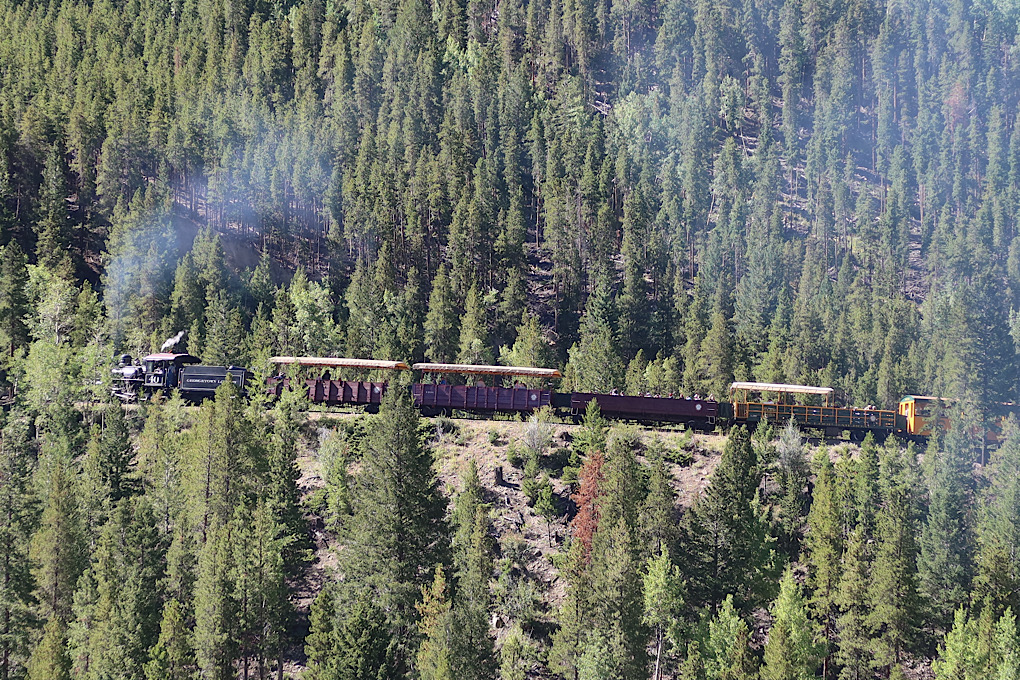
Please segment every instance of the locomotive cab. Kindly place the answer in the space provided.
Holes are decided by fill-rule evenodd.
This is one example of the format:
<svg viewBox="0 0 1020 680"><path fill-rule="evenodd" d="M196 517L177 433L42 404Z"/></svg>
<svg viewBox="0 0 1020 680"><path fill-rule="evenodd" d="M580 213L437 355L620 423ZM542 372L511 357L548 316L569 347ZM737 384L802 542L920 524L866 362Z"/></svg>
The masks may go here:
<svg viewBox="0 0 1020 680"><path fill-rule="evenodd" d="M197 364L201 361L195 356L188 354L157 353L145 357L142 361L145 377L145 386L150 390L172 389L178 387L182 368L187 365Z"/></svg>

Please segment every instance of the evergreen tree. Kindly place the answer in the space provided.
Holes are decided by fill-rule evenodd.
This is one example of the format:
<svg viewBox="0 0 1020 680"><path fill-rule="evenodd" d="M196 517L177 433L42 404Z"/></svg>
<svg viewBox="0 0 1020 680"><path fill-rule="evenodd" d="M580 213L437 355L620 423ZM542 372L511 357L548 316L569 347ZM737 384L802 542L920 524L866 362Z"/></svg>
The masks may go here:
<svg viewBox="0 0 1020 680"><path fill-rule="evenodd" d="M870 665L871 656L870 641L870 632L867 619L870 608L867 592L869 581L863 527L857 526L847 538L842 560L842 572L835 600L839 613L836 623L838 642L835 658L840 667L839 680L863 680L872 676Z"/></svg>
<svg viewBox="0 0 1020 680"><path fill-rule="evenodd" d="M882 461L882 471L884 483L883 503L877 514L875 558L870 576L869 594L872 608L868 618L872 631L872 649L874 666L889 668L898 665L904 653L913 648L917 634L918 608L916 560L914 492L911 483L908 456L912 456L912 448L903 453L896 448L887 449Z"/></svg>
<svg viewBox="0 0 1020 680"><path fill-rule="evenodd" d="M465 311L461 321L459 349L456 362L470 364L491 364L493 359L489 345L487 325L483 305L476 285L472 285L468 292L465 302Z"/></svg>
<svg viewBox="0 0 1020 680"><path fill-rule="evenodd" d="M879 479L879 469L878 450L875 444L873 433L869 432L863 442L853 471L855 522L861 525L865 533L866 538L873 538L875 527L875 513L880 504L880 499L878 483Z"/></svg>
<svg viewBox="0 0 1020 680"><path fill-rule="evenodd" d="M479 504L475 509L473 521L467 520L464 525L458 528L458 536L464 530L468 530L467 541L457 546L456 555L458 588L452 612L452 667L453 677L464 678L491 678L495 672L493 643L489 637L489 612L491 604L490 581L493 569L490 540L491 524L488 515L488 506Z"/></svg>
<svg viewBox="0 0 1020 680"><path fill-rule="evenodd" d="M158 641L160 600L159 583L162 573L162 553L152 511L144 499L136 501L132 499L119 504L102 530L91 566L79 582L74 601L75 618L69 627L70 648L76 674L91 677L142 677L149 650Z"/></svg>
<svg viewBox="0 0 1020 680"><path fill-rule="evenodd" d="M67 630L66 625L60 617L55 616L50 618L44 626L41 640L37 643L28 664L26 677L30 680L71 680L71 663L66 651Z"/></svg>
<svg viewBox="0 0 1020 680"><path fill-rule="evenodd" d="M570 349L567 374L574 389L581 392L608 393L623 386L624 366L613 327L614 317L613 303L608 285L602 280L588 299L581 325L580 338Z"/></svg>
<svg viewBox="0 0 1020 680"><path fill-rule="evenodd" d="M970 451L961 427L948 433L943 447L929 447L926 463L934 467L929 488L929 505L928 516L919 536L918 575L920 590L929 602L936 621L948 629L950 614L964 603L969 588L970 560L969 494L967 489L970 469Z"/></svg>
<svg viewBox="0 0 1020 680"><path fill-rule="evenodd" d="M515 341L512 347L502 346L500 352L500 360L504 365L517 366L549 367L555 364L552 351L542 331L537 317L526 312L521 316L521 324L517 328ZM541 387L541 380L537 379L524 377L521 382L529 387L536 388Z"/></svg>
<svg viewBox="0 0 1020 680"><path fill-rule="evenodd" d="M62 142L57 142L51 148L46 158L39 206L41 219L36 228L37 238L36 242L37 262L48 270L67 278L71 278L73 267L68 251L70 242L67 198L69 194L66 176L67 171Z"/></svg>
<svg viewBox="0 0 1020 680"><path fill-rule="evenodd" d="M442 363L451 363L456 355L458 324L459 315L445 266L441 266L435 277L431 294L429 299L428 310L424 325L426 352L431 361Z"/></svg>
<svg viewBox="0 0 1020 680"><path fill-rule="evenodd" d="M312 609L311 628L306 647L309 658L309 679L314 680L336 679L341 680L385 680L394 676L397 671L394 664L392 640L387 630L384 613L364 595L356 598L350 606L341 610L335 609L337 593L328 585L316 599Z"/></svg>
<svg viewBox="0 0 1020 680"><path fill-rule="evenodd" d="M704 645L705 650L704 661L705 676L707 680L737 680L741 678L756 677L758 669L751 654L749 629L745 621L741 619L734 606L732 596L727 596L722 602L716 617L709 621L707 638Z"/></svg>
<svg viewBox="0 0 1020 680"><path fill-rule="evenodd" d="M664 669L664 660L669 651L666 646L669 640L678 638L675 630L678 626L684 604L684 596L685 585L680 575L679 568L671 561L666 547L662 546L658 555L652 557L648 560L643 580L644 608L643 623L651 628L653 633L652 644L655 655L654 667L652 676L653 680L660 680Z"/></svg>
<svg viewBox="0 0 1020 680"><path fill-rule="evenodd" d="M25 288L28 280L25 256L17 242L13 240L0 250L0 341L7 357L15 356L16 351L25 347L29 338L28 329L25 322L28 311L28 301Z"/></svg>
<svg viewBox="0 0 1020 680"><path fill-rule="evenodd" d="M171 599L164 605L158 641L150 652L151 660L145 664L145 680L187 680L193 676L195 660L191 642L191 631L187 625L184 609L180 602L175 599Z"/></svg>
<svg viewBox="0 0 1020 680"><path fill-rule="evenodd" d="M30 636L36 622L32 610L34 585L28 547L37 518L37 507L31 487L31 473L34 465L27 436L27 422L23 415L13 412L8 417L4 427L0 432L0 537L0 680L21 677L27 662Z"/></svg>
<svg viewBox="0 0 1020 680"><path fill-rule="evenodd" d="M783 577L778 597L772 605L771 612L773 620L764 652L764 662L760 676L764 680L800 680L814 677L820 658L824 655L823 647L814 642L811 624L808 619L805 603L792 572L788 567Z"/></svg>
<svg viewBox="0 0 1020 680"><path fill-rule="evenodd" d="M946 634L944 645L940 648L939 660L933 661L932 667L936 680L964 679L975 678L975 664L976 642L973 621L969 621L965 610L961 608L955 612L953 628Z"/></svg>
<svg viewBox="0 0 1020 680"><path fill-rule="evenodd" d="M500 659L499 680L526 680L528 667L528 654L529 650L526 637L519 624L515 624L504 639L500 652Z"/></svg>
<svg viewBox="0 0 1020 680"><path fill-rule="evenodd" d="M652 556L664 550L670 550L678 537L679 533L675 493L672 486L672 477L666 467L665 455L661 452L650 456L651 462L648 484L648 492L638 514L641 521L641 527L646 549Z"/></svg>
<svg viewBox="0 0 1020 680"><path fill-rule="evenodd" d="M232 527L225 525L214 525L207 532L206 539L199 549L194 594L194 650L200 677L218 680L228 680L234 676L234 663L238 654L236 640L237 610L232 595L233 584L231 579L233 567L232 553L230 544Z"/></svg>
<svg viewBox="0 0 1020 680"><path fill-rule="evenodd" d="M445 503L439 491L432 467L433 457L430 447L423 442L419 430L419 419L411 404L409 391L391 386L384 398L381 410L364 442L363 469L356 478L354 513L344 531L348 545L341 567L346 582L371 589L386 614L387 627L396 647L394 652L398 668L407 668L415 643L413 628L416 624L415 603L434 566L445 562L449 538L445 520Z"/></svg>
<svg viewBox="0 0 1020 680"><path fill-rule="evenodd" d="M768 597L775 573L776 559L767 521L756 502L756 492L761 479L757 459L746 430L740 426L732 430L721 460L705 493L696 501L685 526L683 540L687 546L688 572L694 601L718 607L727 593L735 593L734 600L741 607L752 606Z"/></svg>
<svg viewBox="0 0 1020 680"><path fill-rule="evenodd" d="M976 529L977 547L974 598L992 602L997 610L1017 606L1017 587L1020 582L1020 571L1016 556L1020 547L1020 429L1009 423L1006 429L1004 442L993 455L989 468L989 486L979 500L979 517Z"/></svg>
<svg viewBox="0 0 1020 680"><path fill-rule="evenodd" d="M778 477L783 494L779 506L779 521L786 550L794 555L798 545L802 521L802 514L804 503L804 489L807 484L807 468L800 434L794 422L790 421L781 433L776 449L776 464L778 468Z"/></svg>
<svg viewBox="0 0 1020 680"><path fill-rule="evenodd" d="M422 587L422 602L416 606L420 615L418 626L423 638L417 654L416 665L420 677L426 680L451 680L455 677L453 669L453 651L450 646L454 625L446 582L441 565L437 565L433 585Z"/></svg>
<svg viewBox="0 0 1020 680"><path fill-rule="evenodd" d="M39 473L44 490L43 509L39 527L31 542L30 555L35 566L34 577L37 588L35 595L44 619L60 619L60 626L49 626L44 634L54 644L66 635L66 623L70 617L74 589L78 578L86 566L84 537L81 529L74 486L74 476L69 464L63 460L61 453L51 452L50 456L40 464Z"/></svg>
<svg viewBox="0 0 1020 680"><path fill-rule="evenodd" d="M1016 617L1008 607L996 623L995 638L995 650L994 655L996 662L994 671L996 680L1013 680L1020 676L1020 639L1017 634Z"/></svg>
<svg viewBox="0 0 1020 680"><path fill-rule="evenodd" d="M805 550L809 567L808 584L811 590L808 602L816 620L821 622L825 644L833 637L841 577L846 569L842 546L842 527L839 514L839 500L836 494L836 474L827 450L823 448L816 455L814 461L816 475L811 505L807 520L808 528L805 538Z"/></svg>

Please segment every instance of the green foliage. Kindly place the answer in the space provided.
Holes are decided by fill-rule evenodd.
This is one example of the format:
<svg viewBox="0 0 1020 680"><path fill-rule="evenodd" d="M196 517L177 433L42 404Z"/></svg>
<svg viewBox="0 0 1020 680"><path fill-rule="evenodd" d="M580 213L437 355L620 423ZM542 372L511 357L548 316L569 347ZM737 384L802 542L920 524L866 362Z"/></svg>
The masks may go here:
<svg viewBox="0 0 1020 680"><path fill-rule="evenodd" d="M27 434L27 422L22 414L15 412L9 414L0 435L0 511L0 622L0 677L20 677L24 672L28 658L30 637L37 622L32 609L34 582L29 554L29 545L38 515L38 505L32 492L31 480L34 464Z"/></svg>
<svg viewBox="0 0 1020 680"><path fill-rule="evenodd" d="M727 597L732 597L741 608L750 607L768 599L773 586L778 564L767 518L757 499L757 489L762 476L747 431L742 426L732 431L719 464L705 493L698 498L683 527L683 540L686 547L684 572L689 575L693 601L718 606Z"/></svg>
<svg viewBox="0 0 1020 680"><path fill-rule="evenodd" d="M655 654L653 680L662 677L664 658L668 658L669 650L666 645L682 638L679 628L679 621L683 612L685 587L678 568L670 559L664 545L658 555L650 558L647 563L643 581L644 608L642 622L653 631L652 643Z"/></svg>
<svg viewBox="0 0 1020 680"><path fill-rule="evenodd" d="M164 605L159 637L155 645L150 652L151 660L145 664L145 680L165 679L170 680L186 680L192 676L195 660L190 638L192 633L186 625L184 610L180 602L172 598Z"/></svg>
<svg viewBox="0 0 1020 680"><path fill-rule="evenodd" d="M705 677L709 680L736 680L740 678L753 677L757 675L756 663L750 651L749 629L745 621L741 619L734 607L732 596L727 596L722 602L716 617L709 621L707 637L704 641L704 663Z"/></svg>
<svg viewBox="0 0 1020 680"><path fill-rule="evenodd" d="M363 443L363 466L356 479L354 513L345 524L343 532L350 549L344 553L341 569L347 583L370 590L386 614L386 624L396 646L394 653L397 664L408 664L417 643L409 628L418 620L414 607L434 565L446 562L449 537L445 519L446 504L440 493L432 466L432 449L419 437L419 417L411 405L409 390L391 389L386 392L381 410Z"/></svg>
<svg viewBox="0 0 1020 680"><path fill-rule="evenodd" d="M821 645L815 644L812 626L807 616L807 607L792 571L788 567L781 581L779 595L771 607L772 623L764 652L764 662L759 676L764 680L801 680L814 677L820 660L824 653Z"/></svg>
<svg viewBox="0 0 1020 680"><path fill-rule="evenodd" d="M904 653L913 648L916 643L919 609L917 586L915 528L916 514L913 485L910 478L912 465L913 448L908 448L904 453L897 448L887 447L882 458L883 503L877 512L876 545L869 587L871 611L867 618L872 631L873 664L877 666L892 667L900 662Z"/></svg>

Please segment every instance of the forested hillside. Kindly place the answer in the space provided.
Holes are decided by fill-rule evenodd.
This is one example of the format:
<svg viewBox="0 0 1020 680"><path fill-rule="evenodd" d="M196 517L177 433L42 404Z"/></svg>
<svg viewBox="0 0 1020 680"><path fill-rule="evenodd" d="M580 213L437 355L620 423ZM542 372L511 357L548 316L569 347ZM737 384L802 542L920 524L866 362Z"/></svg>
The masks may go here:
<svg viewBox="0 0 1020 680"><path fill-rule="evenodd" d="M1017 677L1020 655L1014 618L1020 577L1020 433L989 459L963 428L938 434L924 453L892 441L808 457L795 430L732 433L708 489L697 498L680 484L690 452L589 417L570 442L548 442L540 418L501 449L532 524L545 522L545 548L496 526L507 512L469 470L453 491L438 482L434 462L449 423L421 421L394 389L380 416L331 425L313 442L296 399L243 401L225 387L215 401L190 411L177 399L128 412L108 402L112 356L146 354L181 329L184 348L209 363L247 365L264 377L272 354L322 355L563 367L563 389L719 395L737 378L834 386L849 404L891 406L905 393L935 394L983 407L1017 398L1020 292L1020 5L1010 0L300 0L0 0L0 525L0 680L248 678L305 669L312 680L379 678L754 678L955 678ZM311 611L298 611L314 551L336 558ZM311 447L324 487L301 497L298 446Z"/></svg>
<svg viewBox="0 0 1020 680"><path fill-rule="evenodd" d="M579 389L653 385L720 395L731 376L835 386L853 403L890 405L908 391L1010 401L1017 391L1017 358L1009 323L1020 283L1020 245L1015 244L1020 165L1017 9L1009 2L765 0L604 2L600 0L391 2L4 2L0 60L0 218L5 249L1 317L12 351L34 336L20 321L25 310L73 294L47 276L98 290L108 320L95 343L138 352L184 328L189 349L210 361L255 362L261 349L407 359L524 360L566 364ZM549 339L555 353L544 357L536 335ZM46 271L24 274L25 261ZM295 268L305 273L284 289Z"/></svg>

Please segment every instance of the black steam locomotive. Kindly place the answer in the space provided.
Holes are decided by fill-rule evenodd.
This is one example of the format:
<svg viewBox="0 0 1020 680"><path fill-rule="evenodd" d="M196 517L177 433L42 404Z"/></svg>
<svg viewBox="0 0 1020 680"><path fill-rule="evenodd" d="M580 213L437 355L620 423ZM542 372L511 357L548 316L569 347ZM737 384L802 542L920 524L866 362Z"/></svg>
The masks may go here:
<svg viewBox="0 0 1020 680"><path fill-rule="evenodd" d="M127 403L147 400L153 393L177 390L187 401L199 401L212 396L220 385L229 378L243 392L246 388L250 375L248 369L232 366L203 366L197 357L187 354L161 352L148 355L139 362L126 354L119 356L119 365L113 369L113 396Z"/></svg>

